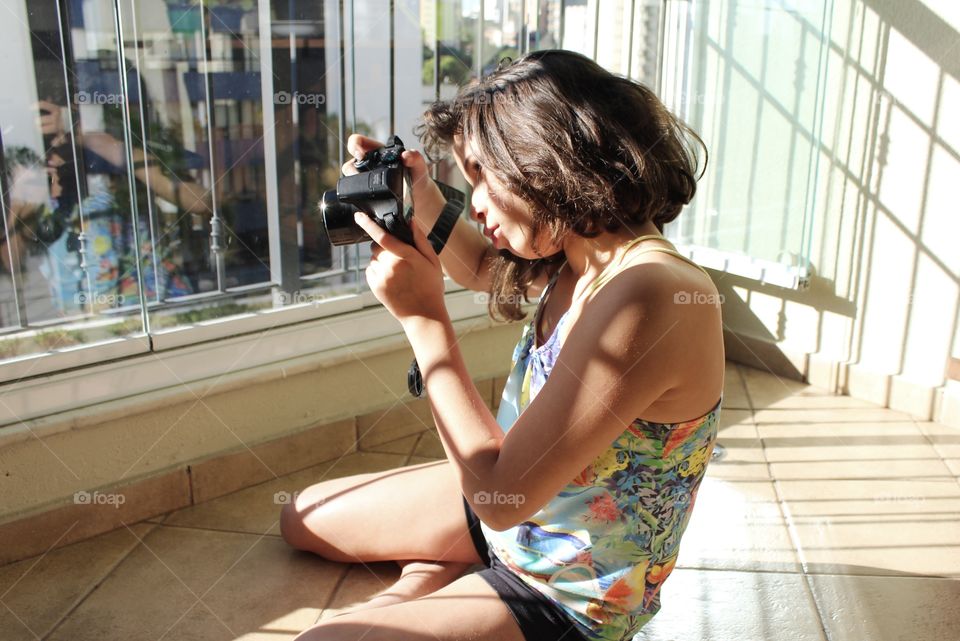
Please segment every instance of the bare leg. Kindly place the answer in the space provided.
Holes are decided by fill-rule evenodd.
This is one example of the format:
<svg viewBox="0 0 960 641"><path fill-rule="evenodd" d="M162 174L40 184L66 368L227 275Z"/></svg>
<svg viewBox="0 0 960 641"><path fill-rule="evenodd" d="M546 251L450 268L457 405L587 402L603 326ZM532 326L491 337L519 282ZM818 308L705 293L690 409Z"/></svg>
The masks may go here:
<svg viewBox="0 0 960 641"><path fill-rule="evenodd" d="M465 571L474 564L461 562L442 562L411 560L400 560L396 561L401 567L401 576L396 583L368 601L352 608L343 614L400 603L428 595L448 585L462 576Z"/></svg>

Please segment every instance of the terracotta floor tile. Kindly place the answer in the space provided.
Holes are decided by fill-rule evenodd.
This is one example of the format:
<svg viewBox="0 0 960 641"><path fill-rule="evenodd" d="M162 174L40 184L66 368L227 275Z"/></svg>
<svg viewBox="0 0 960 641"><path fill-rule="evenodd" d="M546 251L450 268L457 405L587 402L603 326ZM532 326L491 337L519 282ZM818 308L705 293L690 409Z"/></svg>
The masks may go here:
<svg viewBox="0 0 960 641"><path fill-rule="evenodd" d="M770 407L783 407L798 406L809 396L817 396L825 398L839 398L830 394L825 390L794 380L779 376L767 371L741 365L739 369L743 378L746 391L749 396L752 408L758 410ZM835 401L840 404L845 401Z"/></svg>
<svg viewBox="0 0 960 641"><path fill-rule="evenodd" d="M960 577L960 429L914 420L907 415L728 362L718 441L724 454L710 463L681 546L679 564L662 591L663 608L636 640L825 641L823 625L831 641L948 639L960 625L960 581L929 577ZM289 639L318 620L350 609L393 584L401 572L394 562L342 565L291 549L277 535L280 506L296 492L322 480L442 460L446 457L435 431L387 439L392 427L383 423L361 452L168 514L159 528L147 523L133 528L146 542L141 547L126 529L52 552L27 573L34 559L0 568L0 620L0 638L18 640L40 637L68 613L49 638L74 640L128 638L259 640ZM394 410L405 421L424 408ZM369 416L370 427L382 417Z"/></svg>
<svg viewBox="0 0 960 641"><path fill-rule="evenodd" d="M113 639L194 639L227 640L255 638L287 639L313 624L347 566L325 561L314 555L294 551L275 537L160 526L151 532L111 575L56 629L51 640L78 641Z"/></svg>
<svg viewBox="0 0 960 641"><path fill-rule="evenodd" d="M373 445L369 447L361 448L361 451L370 452L409 455L420 438L420 434L415 434L381 444Z"/></svg>
<svg viewBox="0 0 960 641"><path fill-rule="evenodd" d="M860 434L830 433L826 430L818 430L815 435L801 426L796 430L791 430L789 426L760 426L767 460L772 463L805 461L910 460L938 460L940 456L922 434L886 434L879 428L866 429Z"/></svg>
<svg viewBox="0 0 960 641"><path fill-rule="evenodd" d="M418 457L442 459L446 459L447 457L438 433L432 429L423 433L413 452L414 457Z"/></svg>
<svg viewBox="0 0 960 641"><path fill-rule="evenodd" d="M904 459L888 458L865 460L853 460L849 459L776 462L770 462L771 472L775 478L786 480L872 479L929 478L950 478L951 472L939 457L924 457L917 459ZM835 453L826 452L824 458Z"/></svg>
<svg viewBox="0 0 960 641"><path fill-rule="evenodd" d="M778 486L790 513L796 516L870 516L891 515L906 517L917 514L960 514L960 485L949 478L933 478L929 479L870 479L802 481L780 480Z"/></svg>
<svg viewBox="0 0 960 641"><path fill-rule="evenodd" d="M42 555L0 567L0 599L5 607L0 608L0 637L5 641L31 640L42 637L103 579L138 543L138 538L146 535L156 525L148 524L136 524L129 529L123 528L57 549Z"/></svg>
<svg viewBox="0 0 960 641"><path fill-rule="evenodd" d="M768 408L756 409L754 415L755 423L759 426L767 424L821 424L833 427L846 424L855 428L867 426L898 424L902 430L907 430L909 426L913 425L912 434L918 431L909 415L886 408L873 407L865 408ZM899 429L892 425L889 429L894 430Z"/></svg>
<svg viewBox="0 0 960 641"><path fill-rule="evenodd" d="M725 368L723 396L722 407L732 409L749 409L750 405L742 377L738 370L738 366L728 362Z"/></svg>
<svg viewBox="0 0 960 641"><path fill-rule="evenodd" d="M954 458L952 459L944 459L944 462L948 468L957 480L960 481L960 458Z"/></svg>
<svg viewBox="0 0 960 641"><path fill-rule="evenodd" d="M445 457L432 457L412 456L407 463L410 465L416 465L425 463L434 462L440 460L445 460Z"/></svg>
<svg viewBox="0 0 960 641"><path fill-rule="evenodd" d="M379 593L390 587L399 579L401 571L397 563L391 561L349 565L348 571L327 608L322 611L318 619L326 619L350 610L354 607L367 601Z"/></svg>
<svg viewBox="0 0 960 641"><path fill-rule="evenodd" d="M328 462L200 504L171 513L164 524L257 534L279 535L279 516L282 505L290 501L295 493L323 480L370 472L392 469L403 465L407 456L399 454L360 452L348 455L337 461Z"/></svg>
<svg viewBox="0 0 960 641"><path fill-rule="evenodd" d="M709 477L729 479L769 479L769 473L761 443L755 426L752 421L752 412L748 410L729 409L723 408L721 414L717 445L714 452L714 456L706 470Z"/></svg>
<svg viewBox="0 0 960 641"><path fill-rule="evenodd" d="M960 459L960 429L936 423L917 421L918 428L929 440L939 455L945 459Z"/></svg>

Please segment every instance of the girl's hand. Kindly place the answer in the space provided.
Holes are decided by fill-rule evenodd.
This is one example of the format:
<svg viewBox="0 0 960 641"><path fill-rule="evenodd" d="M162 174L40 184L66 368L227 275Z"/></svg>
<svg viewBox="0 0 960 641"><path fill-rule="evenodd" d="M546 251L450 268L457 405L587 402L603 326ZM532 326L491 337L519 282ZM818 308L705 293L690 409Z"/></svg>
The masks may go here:
<svg viewBox="0 0 960 641"><path fill-rule="evenodd" d="M429 231L436 221L446 201L436 184L430 177L428 168L424 157L419 151L407 149L403 152L401 159L404 166L409 170L412 189L412 197L414 210L421 221ZM358 173L353 160L362 158L365 153L382 147L383 143L369 137L354 133L348 138L347 149L355 158L345 162L341 169L343 175L353 175Z"/></svg>
<svg viewBox="0 0 960 641"><path fill-rule="evenodd" d="M58 147L64 144L67 140L64 128L64 108L57 104L45 100L41 100L34 104L39 111L38 123L40 127L41 134L54 136L51 142L51 147Z"/></svg>
<svg viewBox="0 0 960 641"><path fill-rule="evenodd" d="M443 319L445 314L443 274L440 262L427 238L421 222L414 216L410 221L416 247L410 246L388 232L362 212L356 212L355 222L368 233L373 240L371 261L365 272L368 284L378 300L401 322L417 317L433 319Z"/></svg>

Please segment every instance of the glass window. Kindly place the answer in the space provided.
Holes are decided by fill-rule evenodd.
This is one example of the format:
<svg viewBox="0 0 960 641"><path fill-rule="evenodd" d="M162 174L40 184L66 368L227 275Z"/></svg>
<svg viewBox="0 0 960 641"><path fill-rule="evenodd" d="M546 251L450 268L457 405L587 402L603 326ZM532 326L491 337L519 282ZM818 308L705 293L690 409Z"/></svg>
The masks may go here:
<svg viewBox="0 0 960 641"><path fill-rule="evenodd" d="M114 342L143 333L142 291L157 296L169 283L157 275L147 250L151 235L146 212L140 212L147 191L145 170L131 162L134 129L145 125L135 113L145 89L135 72L129 71L119 46L111 2L60 3L50 0L6 3L11 16L3 22L3 39L11 59L23 62L4 70L5 90L0 101L3 227L0 242L2 269L0 284L0 359L11 360L48 351L73 351L79 346ZM18 378L32 374L33 367L16 369Z"/></svg>
<svg viewBox="0 0 960 641"><path fill-rule="evenodd" d="M832 3L828 0L807 0L785 3L775 0L696 0L667 3L660 92L666 103L702 136L711 154L708 167L692 206L669 228L667 234L704 264L787 287L802 287L806 284L819 151Z"/></svg>
<svg viewBox="0 0 960 641"><path fill-rule="evenodd" d="M526 51L563 46L592 56L608 69L657 87L667 103L705 137L712 159L693 206L667 232L702 262L737 272L737 258L767 281L774 275L791 284L801 282L808 249L828 31L828 0L795 2L710 0L269 0L17 0L5 3L11 18L0 24L0 44L9 59L25 61L5 71L6 90L0 97L0 147L3 227L0 240L0 380L10 380L134 353L267 328L375 303L363 290L369 243L331 246L317 207L325 191L335 188L351 131L385 140L394 133L415 147L414 127L425 106ZM469 191L451 159L433 166L434 177Z"/></svg>

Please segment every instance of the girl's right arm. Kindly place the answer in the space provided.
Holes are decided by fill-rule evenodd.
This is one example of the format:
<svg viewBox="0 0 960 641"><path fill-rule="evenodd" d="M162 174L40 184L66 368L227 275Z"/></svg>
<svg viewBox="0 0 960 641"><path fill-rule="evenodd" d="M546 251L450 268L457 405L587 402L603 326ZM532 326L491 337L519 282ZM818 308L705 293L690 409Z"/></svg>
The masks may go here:
<svg viewBox="0 0 960 641"><path fill-rule="evenodd" d="M439 257L445 273L458 284L470 290L491 293L491 264L498 252L474 224L459 217ZM429 175L425 160L418 150L406 150L401 159L409 171L413 188L413 198L416 209L414 219L420 223L425 234L429 234L442 210L445 200L439 189ZM368 151L379 148L382 144L371 138L354 133L348 138L347 150L356 157L361 156ZM527 292L530 297L539 296L549 277L543 273L531 286ZM358 173L351 159L343 165L342 172L346 175Z"/></svg>

